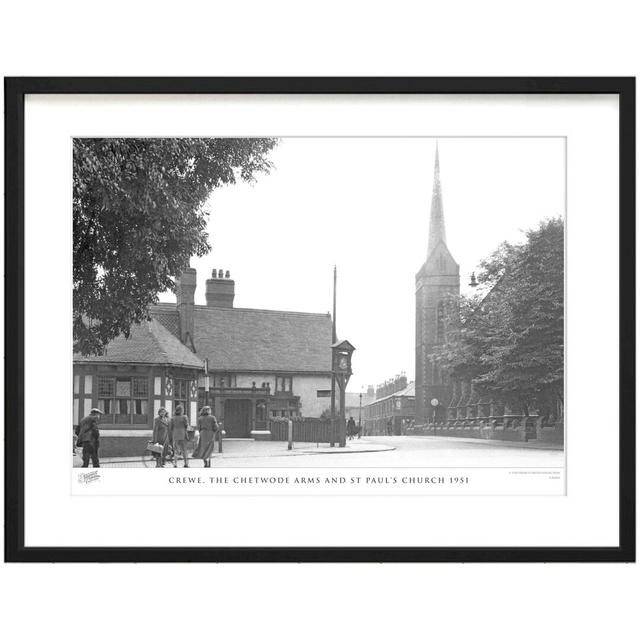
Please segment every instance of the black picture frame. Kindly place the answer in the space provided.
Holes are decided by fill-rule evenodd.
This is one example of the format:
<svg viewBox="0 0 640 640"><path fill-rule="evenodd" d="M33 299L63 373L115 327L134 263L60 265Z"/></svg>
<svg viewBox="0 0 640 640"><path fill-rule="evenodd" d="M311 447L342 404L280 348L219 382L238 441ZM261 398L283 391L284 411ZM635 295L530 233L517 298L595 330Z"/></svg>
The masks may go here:
<svg viewBox="0 0 640 640"><path fill-rule="evenodd" d="M623 77L289 77L5 77L5 492L5 561L10 562L635 562L635 125L635 78ZM24 102L26 94L616 94L619 99L620 334L619 545L614 547L271 547L167 547L25 547L24 460L24 275Z"/></svg>

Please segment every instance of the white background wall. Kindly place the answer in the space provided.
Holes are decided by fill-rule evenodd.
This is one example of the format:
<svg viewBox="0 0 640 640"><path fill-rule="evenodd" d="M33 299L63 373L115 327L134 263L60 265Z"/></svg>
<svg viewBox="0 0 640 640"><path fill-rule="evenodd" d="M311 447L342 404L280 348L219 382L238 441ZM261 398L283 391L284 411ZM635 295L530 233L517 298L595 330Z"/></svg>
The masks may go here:
<svg viewBox="0 0 640 640"><path fill-rule="evenodd" d="M533 5L517 5L510 1L386 2L328 0L321 5L285 1L224 3L174 2L31 2L27 0L2 8L0 48L3 75L639 75L640 64L635 3L619 0L600 2L541 0ZM215 593L221 602L207 629L172 616L152 632L155 637L175 637L188 633L212 633L223 638L327 638L335 635L374 638L514 638L520 639L629 637L638 627L637 607L640 579L638 565L386 565L324 566L320 565L92 566L62 565L0 566L0 600L4 605L3 625L10 637L47 637L62 633L68 638L112 638L115 630L128 636L150 634L149 612L158 595L177 584L188 594ZM275 609L270 598L254 598L247 607L248 594L286 593L288 606ZM79 608L76 604L90 588L96 605ZM319 605L329 597L343 605L332 609Z"/></svg>
<svg viewBox="0 0 640 640"><path fill-rule="evenodd" d="M331 388L331 376L295 376L293 382L293 391L294 395L299 395L301 400L301 412L304 417L320 417L323 410L330 408L330 398L317 398L317 390L321 389L325 390Z"/></svg>

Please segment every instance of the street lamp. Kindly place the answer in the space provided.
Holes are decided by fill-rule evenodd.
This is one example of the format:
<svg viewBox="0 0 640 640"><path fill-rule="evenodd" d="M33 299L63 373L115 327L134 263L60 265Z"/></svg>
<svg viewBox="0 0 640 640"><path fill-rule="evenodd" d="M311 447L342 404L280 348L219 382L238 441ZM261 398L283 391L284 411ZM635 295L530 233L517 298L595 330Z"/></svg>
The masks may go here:
<svg viewBox="0 0 640 640"><path fill-rule="evenodd" d="M430 403L433 409L432 410L432 414L434 426L434 437L436 434L436 415L437 407L439 404L439 402L437 398L433 398Z"/></svg>

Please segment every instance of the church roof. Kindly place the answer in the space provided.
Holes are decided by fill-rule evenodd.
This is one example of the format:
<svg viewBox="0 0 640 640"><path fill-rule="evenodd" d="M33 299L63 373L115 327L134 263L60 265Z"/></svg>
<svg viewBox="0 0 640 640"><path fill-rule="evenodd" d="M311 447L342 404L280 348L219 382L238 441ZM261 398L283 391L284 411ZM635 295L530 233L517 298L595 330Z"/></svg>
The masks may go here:
<svg viewBox="0 0 640 640"><path fill-rule="evenodd" d="M84 356L78 353L74 354L74 362L83 363L163 364L201 369L204 366L202 360L182 343L175 335L156 319L152 317L151 321L145 321L138 325L132 325L129 339L122 335L110 342L107 346L104 354L100 356Z"/></svg>
<svg viewBox="0 0 640 640"><path fill-rule="evenodd" d="M193 340L197 356L203 360L209 358L209 369L224 371L268 371L329 373L331 368L332 321L329 314L323 314L238 308L229 308L195 305L194 310L194 331ZM150 307L151 314L177 337L179 333L179 317L175 304L166 303Z"/></svg>

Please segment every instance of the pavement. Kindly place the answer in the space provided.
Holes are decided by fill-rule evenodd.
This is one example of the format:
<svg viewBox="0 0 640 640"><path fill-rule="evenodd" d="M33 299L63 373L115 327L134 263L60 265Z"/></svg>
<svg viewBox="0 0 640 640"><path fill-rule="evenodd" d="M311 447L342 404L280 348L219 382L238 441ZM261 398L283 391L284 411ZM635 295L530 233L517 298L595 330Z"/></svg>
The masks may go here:
<svg viewBox="0 0 640 640"><path fill-rule="evenodd" d="M288 443L280 441L256 441L252 439L233 438L223 440L223 454L217 453L217 447L212 457L212 461L223 459L227 460L281 457L287 458L292 456L327 455L367 453L390 451L395 448L389 444L378 443L367 440L348 440L345 447L331 446L327 443L310 443L294 442L292 450L288 450ZM133 457L100 458L100 466L143 466L142 455ZM81 457L78 449L74 459L74 467L81 467ZM193 463L201 467L200 459Z"/></svg>
<svg viewBox="0 0 640 640"><path fill-rule="evenodd" d="M423 438L429 440L456 442L456 441L481 445L510 447L528 449L538 449L564 451L563 445L550 442L539 442L536 440L525 442L501 440L495 440L476 438L464 438L452 436L451 437L433 436L412 436Z"/></svg>
<svg viewBox="0 0 640 640"><path fill-rule="evenodd" d="M294 443L292 451L287 450L287 442L255 441L248 439L224 439L222 454L214 453L211 460L211 467L460 467L564 467L564 451L556 446L533 442L524 443L466 438L431 436L369 436L356 440L349 440L345 448L331 447L327 444ZM103 467L144 467L141 457L100 459ZM77 454L74 458L74 467L82 464ZM194 467L202 467L202 462L198 460L192 463Z"/></svg>

